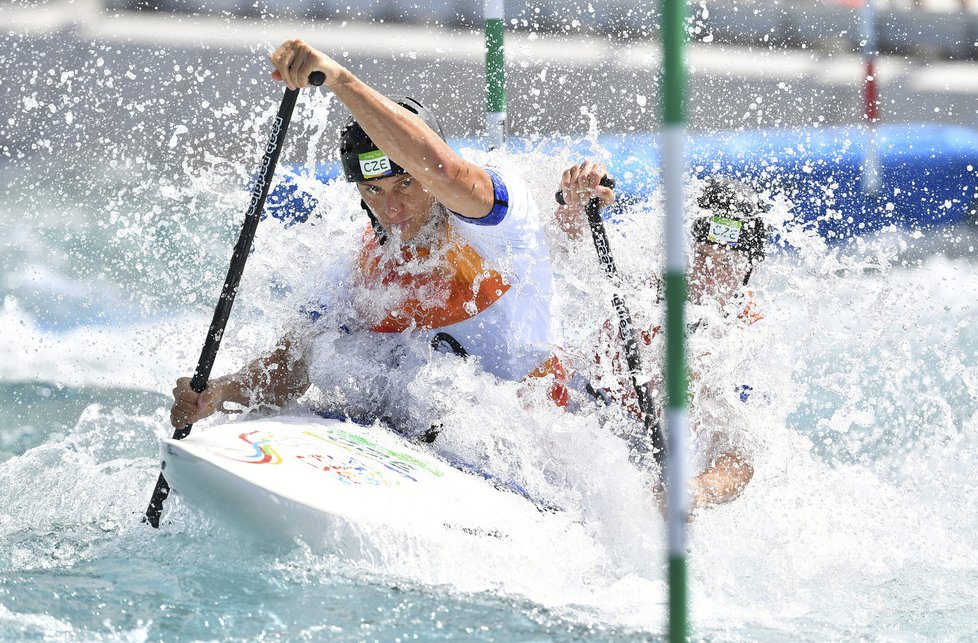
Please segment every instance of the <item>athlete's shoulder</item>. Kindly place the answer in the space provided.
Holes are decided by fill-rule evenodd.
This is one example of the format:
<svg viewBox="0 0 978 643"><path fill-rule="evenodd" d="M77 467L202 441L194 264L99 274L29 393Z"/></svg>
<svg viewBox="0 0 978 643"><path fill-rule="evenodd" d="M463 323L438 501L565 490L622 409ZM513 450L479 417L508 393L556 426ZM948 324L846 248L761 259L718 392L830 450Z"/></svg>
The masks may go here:
<svg viewBox="0 0 978 643"><path fill-rule="evenodd" d="M483 168L487 173L494 174L501 178L509 184L513 184L513 187L520 188L524 187L526 182L524 175L515 164L504 160L498 160L490 164L486 164Z"/></svg>
<svg viewBox="0 0 978 643"><path fill-rule="evenodd" d="M492 208L486 216L477 218L469 217L453 212L452 213L458 220L466 224L485 228L496 227L505 227L512 224L525 216L524 212L527 201L527 190L522 176L508 168L501 167L496 164L482 167L491 180L493 191L493 201Z"/></svg>

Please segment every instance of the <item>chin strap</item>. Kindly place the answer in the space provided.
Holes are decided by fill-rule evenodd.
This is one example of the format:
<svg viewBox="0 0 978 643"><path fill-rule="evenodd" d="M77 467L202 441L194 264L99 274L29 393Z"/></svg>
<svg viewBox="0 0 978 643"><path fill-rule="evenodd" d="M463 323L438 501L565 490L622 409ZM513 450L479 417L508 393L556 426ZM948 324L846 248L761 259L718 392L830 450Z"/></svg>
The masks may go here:
<svg viewBox="0 0 978 643"><path fill-rule="evenodd" d="M371 224L371 226L377 239L379 244L382 245L387 241L387 233L379 221L376 216L368 206L365 201L361 199L361 208L366 212Z"/></svg>
<svg viewBox="0 0 978 643"><path fill-rule="evenodd" d="M748 268L747 272L743 281L743 286L747 286L750 278L752 274L754 267L753 263L751 263L749 268Z"/></svg>

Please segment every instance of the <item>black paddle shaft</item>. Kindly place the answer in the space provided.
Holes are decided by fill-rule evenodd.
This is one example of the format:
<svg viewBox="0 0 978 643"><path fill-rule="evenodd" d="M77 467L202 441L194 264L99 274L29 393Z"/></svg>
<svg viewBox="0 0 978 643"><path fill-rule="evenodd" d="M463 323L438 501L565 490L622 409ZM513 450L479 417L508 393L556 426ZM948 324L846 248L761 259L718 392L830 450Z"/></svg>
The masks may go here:
<svg viewBox="0 0 978 643"><path fill-rule="evenodd" d="M618 317L618 325L619 333L624 345L625 356L630 378L646 428L652 440L653 455L658 465L662 465L665 458L665 441L647 385L642 384L637 380L643 370L639 350L638 337L634 327L628 307L620 291L622 284L611 250L603 219L600 214L600 200L592 197L584 207L595 248L602 268L615 290L611 300ZM614 179L605 175L599 183L603 187L614 188L615 184ZM565 205L562 191L558 190L555 196L557 203Z"/></svg>
<svg viewBox="0 0 978 643"><path fill-rule="evenodd" d="M233 252L229 268L190 386L196 393L202 393L206 388L236 295L247 259L250 253L254 238L298 96L298 90L286 90L277 115L273 122L271 135L265 148L258 175L251 189L251 197L240 234ZM169 494L170 488L161 470L150 502L143 520L158 529L164 502ZM178 440L184 439L191 432L193 425L189 424L183 427L175 429L172 438ZM309 79L312 85L321 85L326 77L320 72L313 72Z"/></svg>

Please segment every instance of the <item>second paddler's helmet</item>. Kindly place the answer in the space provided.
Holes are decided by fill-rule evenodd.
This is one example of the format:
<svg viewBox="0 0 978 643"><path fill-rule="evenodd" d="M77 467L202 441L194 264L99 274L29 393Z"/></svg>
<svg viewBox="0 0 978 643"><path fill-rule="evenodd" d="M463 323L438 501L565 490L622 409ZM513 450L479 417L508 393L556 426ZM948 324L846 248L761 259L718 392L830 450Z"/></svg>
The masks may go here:
<svg viewBox="0 0 978 643"><path fill-rule="evenodd" d="M724 246L747 255L749 266L743 282L746 285L755 266L764 259L769 230L761 215L769 209L769 205L754 188L747 184L729 177L718 176L708 178L697 200L699 207L708 212L694 219L692 232L694 241Z"/></svg>
<svg viewBox="0 0 978 643"><path fill-rule="evenodd" d="M340 130L339 153L344 177L347 181L357 183L407 173L404 169L391 160L369 137L357 121L351 116L347 122ZM415 114L443 139L444 135L435 115L432 111L413 98L404 96L391 98L392 101ZM363 200L360 205L368 215L377 238L382 244L386 239L386 233L375 216Z"/></svg>

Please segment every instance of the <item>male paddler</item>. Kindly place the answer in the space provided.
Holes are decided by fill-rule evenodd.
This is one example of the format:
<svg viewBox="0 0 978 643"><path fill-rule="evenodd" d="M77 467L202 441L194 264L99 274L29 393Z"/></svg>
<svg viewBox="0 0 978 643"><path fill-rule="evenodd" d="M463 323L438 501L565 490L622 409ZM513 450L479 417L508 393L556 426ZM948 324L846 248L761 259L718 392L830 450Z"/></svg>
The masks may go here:
<svg viewBox="0 0 978 643"><path fill-rule="evenodd" d="M300 40L288 40L271 54L272 76L292 89L307 87L310 73L323 72L326 86L349 110L352 116L340 134L340 156L345 179L356 184L369 225L365 230L352 275L347 279L354 316L335 325L356 336L397 339L436 350L477 357L482 370L512 382L534 376L559 375L561 370L551 352L555 342L550 306L552 275L547 242L525 183L517 173L504 167L482 167L464 160L444 142L434 113L413 98L388 99L328 56ZM237 373L213 379L200 396L189 388L189 378L178 379L170 417L174 427L196 422L231 402L245 407L278 406L303 394L310 385L309 365L297 336L288 336L271 351ZM387 368L396 369L397 355L390 358ZM554 386L551 397L560 398L562 390ZM382 418L385 409L374 410Z"/></svg>
<svg viewBox="0 0 978 643"><path fill-rule="evenodd" d="M754 475L749 456L731 435L737 430L731 423L729 400L734 399L740 404L749 400L751 389L742 382L723 382L719 390L702 384L702 372L710 357L708 348L697 354L699 336L708 333L721 340L731 329L750 326L760 320L746 286L755 268L765 257L768 227L760 216L768 207L758 193L746 183L717 175L706 180L696 202L696 209L688 214L692 219L692 252L688 283L690 310L693 314L688 329L691 351L691 393L696 474L690 484L692 509L729 502L739 496ZM567 169L562 176L560 185L566 205L559 207L556 214L560 227L573 239L585 235L584 203L595 197L603 208L615 202L614 191L599 184L606 170L600 163L585 161ZM639 413L620 353L620 342L608 323L592 364L569 364L594 382L604 383L599 391L604 401L624 404L634 415ZM644 343L652 349L662 342L660 327L643 328ZM634 431L622 431L638 452L648 451L648 444L639 444ZM661 412L661 383L655 380L649 383Z"/></svg>

